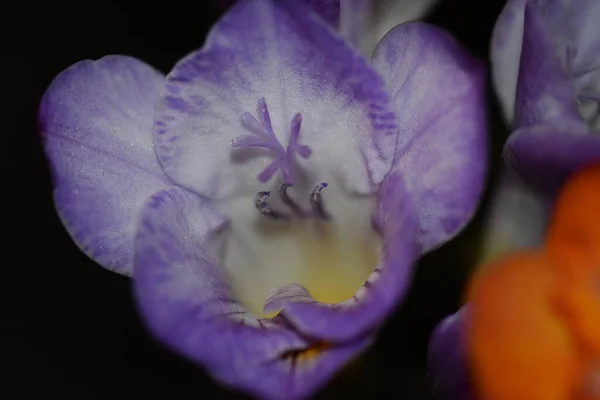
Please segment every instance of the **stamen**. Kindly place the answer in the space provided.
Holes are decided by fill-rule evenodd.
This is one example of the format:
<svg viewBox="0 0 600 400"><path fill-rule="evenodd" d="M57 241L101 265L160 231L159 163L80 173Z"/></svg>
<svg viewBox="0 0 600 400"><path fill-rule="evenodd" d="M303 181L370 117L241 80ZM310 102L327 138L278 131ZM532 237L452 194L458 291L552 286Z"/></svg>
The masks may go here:
<svg viewBox="0 0 600 400"><path fill-rule="evenodd" d="M306 217L306 214L304 210L291 198L287 192L287 190L291 185L283 182L279 188L279 194L281 199L283 203L293 211L297 216L302 217Z"/></svg>
<svg viewBox="0 0 600 400"><path fill-rule="evenodd" d="M262 214L272 219L277 220L285 220L289 219L289 216L273 209L269 205L267 200L271 193L267 191L258 192L254 200L256 209Z"/></svg>
<svg viewBox="0 0 600 400"><path fill-rule="evenodd" d="M309 213L299 206L297 202L288 195L287 190L292 185L284 182L280 186L278 190L282 203L290 209L296 217L304 218L311 217L327 220L331 219L330 215L325 209L321 191L329 185L325 182L319 183L315 186L310 195L310 200L311 212ZM273 209L268 203L268 199L270 195L270 191L262 191L257 193L254 201L256 209L262 214L274 220L289 220L293 216Z"/></svg>
<svg viewBox="0 0 600 400"><path fill-rule="evenodd" d="M322 219L327 220L331 218L324 208L323 200L321 192L323 188L327 187L329 185L324 182L317 184L311 193L310 198L310 202L312 211L315 216Z"/></svg>

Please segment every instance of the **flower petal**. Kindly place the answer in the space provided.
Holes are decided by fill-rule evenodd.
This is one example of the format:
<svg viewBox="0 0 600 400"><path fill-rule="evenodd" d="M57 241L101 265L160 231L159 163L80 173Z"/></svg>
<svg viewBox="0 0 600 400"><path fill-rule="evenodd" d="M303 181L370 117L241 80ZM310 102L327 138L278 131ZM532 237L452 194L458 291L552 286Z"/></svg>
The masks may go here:
<svg viewBox="0 0 600 400"><path fill-rule="evenodd" d="M512 134L505 145L505 159L519 174L531 188L553 198L557 191L574 172L589 163L600 160L600 136L585 134L574 134L554 129L553 127L534 127L529 129L519 130Z"/></svg>
<svg viewBox="0 0 600 400"><path fill-rule="evenodd" d="M514 128L524 128L543 123L558 126L567 126L584 132L588 129L577 108L577 100L574 85L569 75L561 63L560 58L555 55L556 47L552 40L551 27L544 23L543 17L533 5L529 4L525 8L523 37L517 85Z"/></svg>
<svg viewBox="0 0 600 400"><path fill-rule="evenodd" d="M55 78L43 96L39 111L39 123L54 182L54 201L60 217L74 241L87 255L108 269L125 274L131 273L135 220L142 202L150 195L170 184L156 158L152 138L154 106L165 77L146 64L133 58L121 56L108 56L96 61L83 61L72 65Z"/></svg>
<svg viewBox="0 0 600 400"><path fill-rule="evenodd" d="M423 251L428 251L448 240L460 231L472 217L482 193L488 160L484 73L478 62L467 55L457 42L444 31L423 23L414 22L403 24L395 28L384 37L376 49L373 62L375 67L387 81L395 103L395 108L400 128L393 169L405 176L408 189L415 197L419 215L420 241Z"/></svg>
<svg viewBox="0 0 600 400"><path fill-rule="evenodd" d="M429 349L428 365L429 373L433 383L434 398L438 400L470 400L475 399L470 372L467 363L466 347L463 340L464 325L469 306L465 306L456 313L447 317L438 324L434 331L430 340Z"/></svg>
<svg viewBox="0 0 600 400"><path fill-rule="evenodd" d="M224 198L238 194L255 194L260 184L256 177L278 155L265 149L247 149L243 152L233 152L230 144L233 139L248 133L240 121L243 116L257 109L262 113L268 108L269 121L259 116L263 124L271 124L276 138L283 147L287 146L290 134L290 124L300 112L302 120L299 144L311 147L312 153L308 159L294 158L300 174L308 176L307 181L335 183L354 192L372 192L372 182L378 183L389 170L397 128L384 83L377 73L318 17L307 11L303 5L294 1L252 0L235 4L210 33L204 48L181 60L167 77L167 90L157 110L155 137L157 154L167 174L179 184L211 198Z"/></svg>
<svg viewBox="0 0 600 400"><path fill-rule="evenodd" d="M512 124L514 115L517 81L519 70L523 32L524 14L524 10L527 0L508 0L500 15L497 20L493 31L491 43L491 71L494 88L499 98L500 104L505 118L508 123Z"/></svg>
<svg viewBox="0 0 600 400"><path fill-rule="evenodd" d="M378 195L378 202L375 218L375 224L381 232L383 240L383 251L378 265L368 278L364 285L351 299L341 303L327 304L316 302L300 285L289 285L278 288L269 298L265 306L267 310L282 308L282 314L298 329L306 335L327 340L340 341L349 340L377 329L379 325L405 295L410 280L413 262L418 255L417 246L415 242L416 222L411 196L407 193L402 177L393 173L387 175L380 188Z"/></svg>
<svg viewBox="0 0 600 400"><path fill-rule="evenodd" d="M226 271L220 267L219 254L228 220L220 214L205 200L180 188L170 188L157 193L146 202L138 228L134 274L135 295L143 319L150 330L158 339L174 350L207 368L210 374L223 383L267 399L294 399L306 397L320 387L347 361L369 343L369 337L342 344L310 341L297 334L282 317L258 318L249 312L237 300L228 285Z"/></svg>
<svg viewBox="0 0 600 400"><path fill-rule="evenodd" d="M564 99L566 95L566 87L573 84L573 80L564 81L567 53L567 47L576 47L579 58L589 55L594 58L598 50L600 34L600 26L597 22L600 11L600 4L595 0L575 0L566 2L557 0L509 0L499 17L494 28L491 45L492 76L495 89L498 94L503 111L507 121L513 123L518 79L522 57L528 60L531 76L539 87L549 91L549 100ZM545 26L542 31L537 21L534 27L525 22L525 9L526 5L535 10L536 18L542 19ZM522 51L524 28L530 31L529 44Z"/></svg>
<svg viewBox="0 0 600 400"><path fill-rule="evenodd" d="M375 1L363 0L340 0L340 32L364 54L367 58L371 57L377 44L386 33L399 24L409 21L418 19L428 12L439 0L379 0Z"/></svg>

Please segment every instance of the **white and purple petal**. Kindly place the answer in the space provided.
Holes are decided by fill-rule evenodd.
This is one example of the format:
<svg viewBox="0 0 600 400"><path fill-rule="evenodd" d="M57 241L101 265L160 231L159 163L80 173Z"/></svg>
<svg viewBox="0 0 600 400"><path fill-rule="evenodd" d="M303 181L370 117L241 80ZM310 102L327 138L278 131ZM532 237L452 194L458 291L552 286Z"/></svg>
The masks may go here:
<svg viewBox="0 0 600 400"><path fill-rule="evenodd" d="M600 2L584 0L569 2L532 0L527 3L521 0L509 1L498 21L494 35L492 56L495 83L506 111L514 105L514 114L507 113L512 119L515 130L505 145L505 159L525 181L527 185L545 196L554 196L557 190L573 172L587 163L600 159L600 131L597 125L600 121L600 65L598 55L600 48ZM517 47L519 51L518 59L514 59Z"/></svg>
<svg viewBox="0 0 600 400"><path fill-rule="evenodd" d="M419 218L419 239L423 251L431 250L456 235L466 224L474 213L482 193L488 162L488 144L486 115L485 74L479 62L467 54L449 34L438 28L417 22L409 22L396 27L385 36L376 49L373 62L375 67L386 80L393 97L399 130L394 166L394 170L403 175L407 182L408 191L414 196Z"/></svg>
<svg viewBox="0 0 600 400"><path fill-rule="evenodd" d="M39 111L39 125L54 184L54 200L59 216L76 244L89 256L104 267L122 274L130 274L133 257L133 242L137 215L144 200L152 194L170 184L157 161L152 139L154 107L165 80L161 74L141 61L126 56L108 56L96 61L87 60L72 65L55 78L43 96Z"/></svg>
<svg viewBox="0 0 600 400"><path fill-rule="evenodd" d="M368 63L325 23L301 3L289 1L254 0L236 3L211 31L204 47L181 60L168 75L166 90L156 112L155 143L159 159L167 174L177 183L207 197L223 199L242 194L252 194L257 192L257 174L266 168L294 167L290 173L296 181L302 179L312 182L325 181L349 192L371 193L390 168L397 128L384 82ZM282 151L256 147L241 149L231 147L232 140L249 135L248 125L242 123L249 113L267 130L272 130ZM301 114L302 122L299 143L313 151L306 159L285 153L296 114ZM270 171L260 179L265 181L272 176ZM268 120L264 118L263 108L267 110Z"/></svg>
<svg viewBox="0 0 600 400"><path fill-rule="evenodd" d="M498 19L494 29L491 46L492 74L494 85L507 121L512 124L515 113L515 104L518 95L517 82L526 83L527 88L523 88L519 96L526 97L531 96L528 107L539 108L535 113L551 113L558 108L573 107L573 97L581 101L589 88L600 82L600 68L597 55L600 50L600 26L597 22L600 17L600 3L595 0L576 0L572 1L550 0L509 0ZM520 76L524 70L531 82L526 82ZM521 66L524 60L529 66ZM526 7L530 15L526 17ZM595 93L600 89L596 85ZM570 114L564 118L573 118Z"/></svg>
<svg viewBox="0 0 600 400"><path fill-rule="evenodd" d="M345 363L368 345L371 339L366 335L345 343L326 342L315 338L311 339L299 334L283 317L261 318L246 310L228 284L227 270L221 265L219 251L229 221L205 200L182 188L170 188L157 193L146 202L137 230L134 275L135 296L143 319L154 336L172 349L207 368L209 373L223 383L265 399L294 399L305 398L322 386Z"/></svg>
<svg viewBox="0 0 600 400"><path fill-rule="evenodd" d="M468 313L468 306L464 306L456 313L447 317L438 324L431 336L429 345L428 370L433 387L433 395L436 400L475 400L474 390L468 366L463 335L465 319Z"/></svg>
<svg viewBox="0 0 600 400"><path fill-rule="evenodd" d="M524 25L515 102L514 127L518 129L543 124L548 124L574 131L587 132L587 126L580 114L577 105L578 100L570 74L561 59L557 54L557 44L553 40L551 29L556 28L547 23L541 11L532 4L525 6L523 25Z"/></svg>

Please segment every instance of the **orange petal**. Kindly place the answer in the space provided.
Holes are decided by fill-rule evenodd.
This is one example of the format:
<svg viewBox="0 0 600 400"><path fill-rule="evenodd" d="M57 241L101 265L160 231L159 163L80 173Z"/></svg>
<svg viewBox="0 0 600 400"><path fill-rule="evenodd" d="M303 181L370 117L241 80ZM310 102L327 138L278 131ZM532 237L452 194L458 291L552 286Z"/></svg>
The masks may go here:
<svg viewBox="0 0 600 400"><path fill-rule="evenodd" d="M587 352L591 353L591 357L600 357L600 293L594 293L591 288L580 283L574 283L567 280L562 280L558 286L556 294L556 303L566 323L568 323L577 339Z"/></svg>
<svg viewBox="0 0 600 400"><path fill-rule="evenodd" d="M482 268L472 283L469 293L471 317L466 326L467 346L472 365L475 383L482 398L490 400L570 400L570 395L580 383L582 367L579 363L575 344L551 301L557 277L542 253L518 253L503 257Z"/></svg>
<svg viewBox="0 0 600 400"><path fill-rule="evenodd" d="M558 198L545 249L552 261L553 266L560 275L558 291L558 301L563 312L578 337L596 356L600 356L600 164L594 164L581 170L565 185Z"/></svg>
<svg viewBox="0 0 600 400"><path fill-rule="evenodd" d="M546 243L548 253L556 262L556 266L575 279L588 279L591 273L598 273L600 269L600 163L586 167L576 174L563 188L557 200Z"/></svg>

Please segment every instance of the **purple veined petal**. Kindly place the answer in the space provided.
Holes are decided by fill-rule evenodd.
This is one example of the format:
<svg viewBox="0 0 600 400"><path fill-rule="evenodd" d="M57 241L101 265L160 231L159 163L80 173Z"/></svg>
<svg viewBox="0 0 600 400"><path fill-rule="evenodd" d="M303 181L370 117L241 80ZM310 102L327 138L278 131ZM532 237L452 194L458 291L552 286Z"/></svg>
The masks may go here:
<svg viewBox="0 0 600 400"><path fill-rule="evenodd" d="M431 336L429 345L428 368L433 387L434 396L435 400L476 400L467 361L465 345L463 341L464 324L468 314L468 306L464 306L455 314L448 316L438 324Z"/></svg>
<svg viewBox="0 0 600 400"><path fill-rule="evenodd" d="M559 93L563 98L567 85L572 84L571 90L577 90L580 85L588 85L592 75L585 73L600 67L597 63L597 55L600 48L600 26L597 22L600 17L600 3L594 0L575 0L571 1L549 0L509 0L499 17L496 23L492 37L491 46L492 75L494 87L499 97L501 106L508 123L512 123L514 117L517 88L517 80L519 76L521 57L531 59L534 55L522 54L523 36L525 24L525 4L534 9L538 19L542 20L545 27L543 32L532 33L532 44L537 41L544 46L537 49L533 48L535 54L545 58L532 61L534 66L543 67L547 72L538 75L537 82L541 78L546 80L550 94ZM560 70L568 75L568 82L562 81ZM539 28L526 27L533 31ZM548 81L550 77L559 81ZM535 38L536 34L541 36Z"/></svg>
<svg viewBox="0 0 600 400"><path fill-rule="evenodd" d="M265 304L265 311L272 311L280 308L282 314L298 329L306 335L334 341L345 341L377 330L381 323L401 300L406 292L412 273L412 265L418 254L418 247L415 241L416 219L411 197L407 192L402 178L399 174L389 173L381 184L378 195L378 202L374 216L378 229L381 233L383 246L379 262L364 284L351 299L339 303L327 304L317 301L300 285L293 284L282 286L271 293Z"/></svg>
<svg viewBox="0 0 600 400"><path fill-rule="evenodd" d="M337 28L340 15L340 0L296 0L302 2L308 6L311 10L315 12L332 25ZM223 8L225 8L231 5L238 0L221 0L221 4Z"/></svg>
<svg viewBox="0 0 600 400"><path fill-rule="evenodd" d="M371 193L390 168L397 128L384 82L375 70L322 20L296 1L249 0L234 4L211 31L204 47L178 62L167 78L167 89L157 109L155 139L158 157L167 174L177 183L204 196L223 199L243 194L252 196L262 188L256 177L277 155L257 149L232 150L230 144L233 139L248 133L239 119L248 112L253 114L264 98L278 143L285 149L289 144L291 122L296 114L301 114L302 121L298 144L310 147L312 152L308 158L286 156L282 165L292 169L291 173L309 182L327 181L334 187L343 188L349 192ZM384 124L378 121L383 114L388 118ZM266 123L262 115L257 117L258 122Z"/></svg>
<svg viewBox="0 0 600 400"><path fill-rule="evenodd" d="M482 241L480 249L480 263L488 261L508 252L529 248L534 248L542 245L550 215L552 203L549 199L533 191L510 167L503 164L499 183L495 187L488 209L485 213L483 230L480 235Z"/></svg>
<svg viewBox="0 0 600 400"><path fill-rule="evenodd" d="M378 42L394 27L405 22L418 19L427 13L439 0L340 0L340 33L359 49L367 58L371 58Z"/></svg>
<svg viewBox="0 0 600 400"><path fill-rule="evenodd" d="M474 213L482 193L488 163L488 135L486 119L485 78L483 70L478 62L469 56L451 36L438 28L422 23L413 22L400 25L386 35L376 49L373 62L375 67L387 81L395 103L395 110L400 127L393 169L405 177L409 192L415 196L415 203L419 217L419 241L424 252L431 250L453 237L465 226Z"/></svg>
<svg viewBox="0 0 600 400"><path fill-rule="evenodd" d="M163 172L155 155L152 137L154 107L165 78L150 66L133 58L122 56L108 56L96 61L87 60L72 65L55 78L43 96L39 111L39 124L54 183L54 200L59 216L76 244L89 256L107 269L124 274L131 274L136 217L142 202L150 195L171 183Z"/></svg>
<svg viewBox="0 0 600 400"><path fill-rule="evenodd" d="M239 301L228 285L227 270L223 269L218 256L223 236L229 222L206 201L192 193L180 188L170 188L158 192L145 203L136 235L134 278L135 297L144 322L156 338L178 353L204 366L215 379L227 385L266 399L296 399L305 398L322 386L342 366L371 342L366 336L347 343L334 343L310 342L293 330L284 318L259 318L248 311Z"/></svg>
<svg viewBox="0 0 600 400"><path fill-rule="evenodd" d="M550 198L554 198L557 192L573 173L589 163L600 161L600 136L588 134L577 134L556 129L552 127L540 126L533 128L518 130L512 134L506 143L504 149L506 162L515 169L529 187Z"/></svg>

